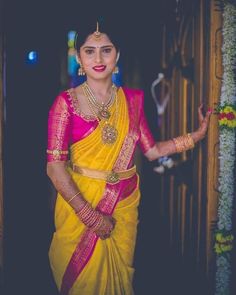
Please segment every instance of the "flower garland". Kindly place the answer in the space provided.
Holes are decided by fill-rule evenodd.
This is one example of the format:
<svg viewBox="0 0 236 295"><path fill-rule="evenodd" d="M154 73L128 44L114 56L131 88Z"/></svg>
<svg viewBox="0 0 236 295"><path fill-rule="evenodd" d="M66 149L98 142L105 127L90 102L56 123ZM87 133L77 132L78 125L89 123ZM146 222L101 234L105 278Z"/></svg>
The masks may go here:
<svg viewBox="0 0 236 295"><path fill-rule="evenodd" d="M236 5L226 0L222 3L224 4L223 17L223 44L222 48L223 60L223 66L224 70L221 91L220 103L216 109L219 119L219 188L219 194L218 217L217 230L215 236L215 244L214 248L216 253L216 280L215 295L225 295L230 294L231 262L231 252L233 248L232 220L234 191L235 183L234 176L235 154L235 138L236 116L236 87L234 71L236 67Z"/></svg>
<svg viewBox="0 0 236 295"><path fill-rule="evenodd" d="M216 240L215 245L215 252L219 255L223 255L229 252L233 249L233 244L234 236L226 231L227 232L219 231L216 233L215 240Z"/></svg>
<svg viewBox="0 0 236 295"><path fill-rule="evenodd" d="M219 125L221 129L225 128L229 129L234 128L236 128L236 107L233 105L228 105L226 104L222 106L218 106L216 110L219 116Z"/></svg>

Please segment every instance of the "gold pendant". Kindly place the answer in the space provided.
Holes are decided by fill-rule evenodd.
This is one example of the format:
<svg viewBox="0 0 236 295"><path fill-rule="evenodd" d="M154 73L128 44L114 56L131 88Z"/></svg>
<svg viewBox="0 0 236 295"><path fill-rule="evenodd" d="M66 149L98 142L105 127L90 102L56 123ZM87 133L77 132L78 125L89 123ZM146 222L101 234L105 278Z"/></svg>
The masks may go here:
<svg viewBox="0 0 236 295"><path fill-rule="evenodd" d="M99 111L99 117L105 119L109 119L110 117L111 116L109 111L105 108L101 108Z"/></svg>
<svg viewBox="0 0 236 295"><path fill-rule="evenodd" d="M116 140L118 135L118 132L116 128L109 124L106 124L102 129L102 139L103 143L107 144L111 144L115 143Z"/></svg>

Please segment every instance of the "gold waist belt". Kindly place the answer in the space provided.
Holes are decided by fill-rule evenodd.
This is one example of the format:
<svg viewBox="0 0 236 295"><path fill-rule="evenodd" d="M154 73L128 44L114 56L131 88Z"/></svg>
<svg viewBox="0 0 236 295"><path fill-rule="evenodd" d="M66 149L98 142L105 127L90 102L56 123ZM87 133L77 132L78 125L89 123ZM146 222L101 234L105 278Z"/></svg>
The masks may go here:
<svg viewBox="0 0 236 295"><path fill-rule="evenodd" d="M72 163L70 163L70 166L74 172L78 173L85 176L97 179L104 180L109 183L112 184L118 183L121 180L128 179L135 175L136 171L136 167L135 164L132 168L125 170L121 171L117 171L97 170L84 167L78 166Z"/></svg>

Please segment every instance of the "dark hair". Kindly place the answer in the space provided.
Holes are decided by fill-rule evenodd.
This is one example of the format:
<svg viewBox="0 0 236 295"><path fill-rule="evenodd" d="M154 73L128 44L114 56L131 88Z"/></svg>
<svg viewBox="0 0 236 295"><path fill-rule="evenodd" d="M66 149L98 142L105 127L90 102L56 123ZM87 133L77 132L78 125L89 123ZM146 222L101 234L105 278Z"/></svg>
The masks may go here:
<svg viewBox="0 0 236 295"><path fill-rule="evenodd" d="M78 52L80 48L83 44L84 44L88 36L92 34L96 31L96 27L98 21L99 24L99 30L101 33L105 33L109 38L112 43L113 43L117 50L120 50L121 45L120 36L120 31L118 27L117 28L117 23L114 19L114 16L113 18L103 17L87 17L86 19L82 21L77 25L78 29L76 30L77 34L76 38L75 39L75 47Z"/></svg>

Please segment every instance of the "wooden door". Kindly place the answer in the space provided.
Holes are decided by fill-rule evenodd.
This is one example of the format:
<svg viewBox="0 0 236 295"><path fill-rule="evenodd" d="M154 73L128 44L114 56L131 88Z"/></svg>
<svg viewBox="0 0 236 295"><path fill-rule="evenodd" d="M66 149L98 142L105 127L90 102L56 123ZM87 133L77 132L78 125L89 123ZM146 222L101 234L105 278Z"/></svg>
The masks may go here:
<svg viewBox="0 0 236 295"><path fill-rule="evenodd" d="M222 72L221 53L221 27L222 23L221 12L217 10L213 1L200 1L178 1L173 5L169 5L166 13L167 17L162 29L162 44L163 44L161 61L164 75L163 86L168 82L171 86L171 98L168 104L167 110L163 116L161 135L162 139L168 139L195 130L198 125L198 118L197 109L202 100L206 108L215 106L219 99ZM170 172L161 176L161 210L163 222L168 233L168 244L175 255L185 262L187 269L191 270L194 275L198 274L205 281L208 291L213 289L214 281L214 272L213 229L217 214L217 201L218 141L218 128L217 117L212 115L209 130L207 137L191 151L174 156L176 165Z"/></svg>

